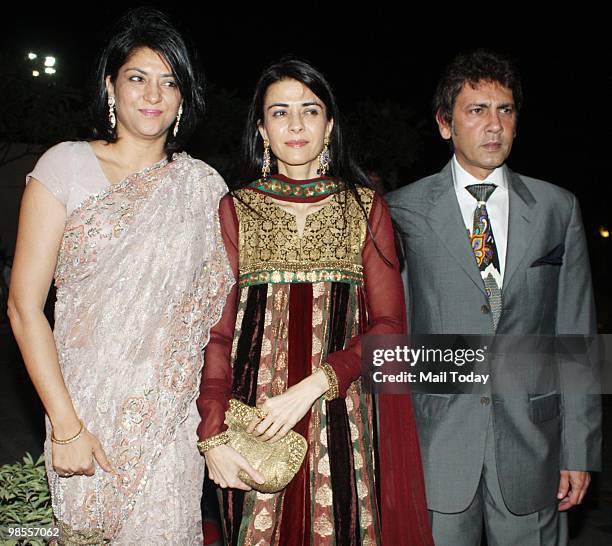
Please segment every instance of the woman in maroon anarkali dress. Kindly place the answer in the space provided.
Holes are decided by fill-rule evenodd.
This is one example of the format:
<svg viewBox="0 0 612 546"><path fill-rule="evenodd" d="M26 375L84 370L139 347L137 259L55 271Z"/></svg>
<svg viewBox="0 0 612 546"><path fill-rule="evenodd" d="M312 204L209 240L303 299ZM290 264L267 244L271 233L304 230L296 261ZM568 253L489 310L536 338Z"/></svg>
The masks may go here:
<svg viewBox="0 0 612 546"><path fill-rule="evenodd" d="M328 85L318 71L300 61L283 61L264 72L257 89L248 125L255 130L252 151L261 150L264 175L269 168L279 172L259 179L225 196L220 207L222 232L237 283L229 297L223 317L213 331L206 353L199 407L202 421L198 432L205 448L210 477L224 488L221 505L227 543L262 545L358 544L433 545L428 523L420 458L410 396L380 395L376 401L361 383L361 338L363 334L398 334L406 331L404 299L391 221L385 204L342 150L336 107ZM291 428L306 437L310 448L299 472L286 489L273 495L250 490L236 477L240 468L255 474L241 456L224 443L224 414L230 397L263 408L268 415L255 429L265 439L277 439ZM330 167L335 176L323 174Z"/></svg>

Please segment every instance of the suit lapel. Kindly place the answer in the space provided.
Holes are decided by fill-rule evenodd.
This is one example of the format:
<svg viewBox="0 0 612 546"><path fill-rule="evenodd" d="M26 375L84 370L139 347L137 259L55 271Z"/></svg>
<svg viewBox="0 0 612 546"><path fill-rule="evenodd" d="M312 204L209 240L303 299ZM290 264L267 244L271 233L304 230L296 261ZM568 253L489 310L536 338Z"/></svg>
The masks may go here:
<svg viewBox="0 0 612 546"><path fill-rule="evenodd" d="M457 262L476 286L486 295L483 281L471 248L453 184L451 161L446 166L431 183L430 198L431 206L427 220L431 229L439 237L449 253Z"/></svg>
<svg viewBox="0 0 612 546"><path fill-rule="evenodd" d="M505 166L509 189L509 207L508 232L505 270L504 274L503 291L507 289L519 265L523 260L526 253L534 239L532 234L535 227L535 219L537 215L537 202L520 177Z"/></svg>

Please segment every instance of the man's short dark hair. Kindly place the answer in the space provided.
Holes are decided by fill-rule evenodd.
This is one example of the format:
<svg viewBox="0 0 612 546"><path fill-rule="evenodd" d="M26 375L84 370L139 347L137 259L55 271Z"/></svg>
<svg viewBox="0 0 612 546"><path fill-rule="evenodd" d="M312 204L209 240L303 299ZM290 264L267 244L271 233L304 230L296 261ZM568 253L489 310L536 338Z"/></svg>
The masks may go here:
<svg viewBox="0 0 612 546"><path fill-rule="evenodd" d="M497 52L483 49L480 49L457 55L446 68L438 84L433 101L434 116L438 114L450 125L452 121L452 115L456 99L465 83L475 86L482 81L495 82L511 90L513 95L516 110L517 114L521 108L523 97L521 79L515 63L509 58Z"/></svg>

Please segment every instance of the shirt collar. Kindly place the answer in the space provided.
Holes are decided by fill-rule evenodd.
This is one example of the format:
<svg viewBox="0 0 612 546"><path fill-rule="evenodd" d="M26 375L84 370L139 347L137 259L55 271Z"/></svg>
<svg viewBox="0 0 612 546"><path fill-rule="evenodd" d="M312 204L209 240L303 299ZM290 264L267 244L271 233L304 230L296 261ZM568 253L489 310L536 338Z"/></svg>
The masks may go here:
<svg viewBox="0 0 612 546"><path fill-rule="evenodd" d="M484 180L479 180L465 170L459 163L455 154L452 161L453 175L453 182L456 191L469 185L487 183L494 184L500 188L507 191L507 184L504 166L498 167Z"/></svg>

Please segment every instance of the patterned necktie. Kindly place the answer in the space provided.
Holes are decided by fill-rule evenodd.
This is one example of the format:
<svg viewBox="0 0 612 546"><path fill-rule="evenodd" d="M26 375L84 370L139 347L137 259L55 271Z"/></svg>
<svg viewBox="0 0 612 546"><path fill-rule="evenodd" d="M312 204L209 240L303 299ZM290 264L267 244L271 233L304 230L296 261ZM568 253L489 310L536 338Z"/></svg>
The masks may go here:
<svg viewBox="0 0 612 546"><path fill-rule="evenodd" d="M478 202L474 215L473 232L469 235L472 249L483 280L493 319L494 330L496 329L502 311L501 273L498 255L492 228L485 203L498 186L491 184L474 184L465 187Z"/></svg>

